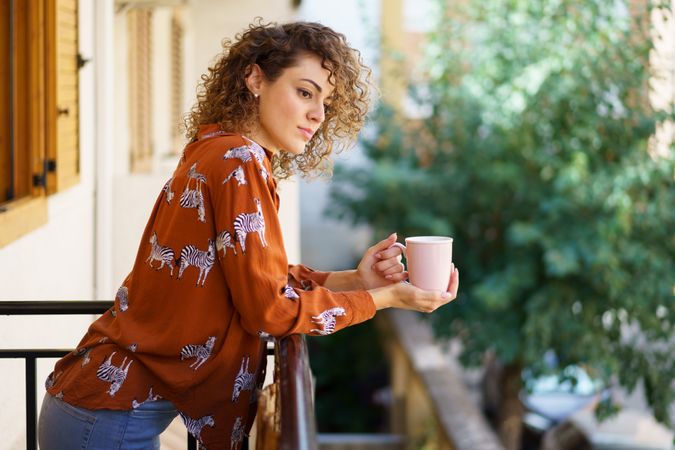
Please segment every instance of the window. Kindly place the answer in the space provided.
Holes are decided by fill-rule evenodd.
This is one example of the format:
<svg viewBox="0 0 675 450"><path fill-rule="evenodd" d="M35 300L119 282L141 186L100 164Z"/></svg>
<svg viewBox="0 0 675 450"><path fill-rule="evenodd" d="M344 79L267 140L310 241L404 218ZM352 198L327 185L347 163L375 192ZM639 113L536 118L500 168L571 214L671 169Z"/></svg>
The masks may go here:
<svg viewBox="0 0 675 450"><path fill-rule="evenodd" d="M79 181L78 104L77 0L11 0L0 2L0 246L4 245L47 221L45 196L73 185Z"/></svg>

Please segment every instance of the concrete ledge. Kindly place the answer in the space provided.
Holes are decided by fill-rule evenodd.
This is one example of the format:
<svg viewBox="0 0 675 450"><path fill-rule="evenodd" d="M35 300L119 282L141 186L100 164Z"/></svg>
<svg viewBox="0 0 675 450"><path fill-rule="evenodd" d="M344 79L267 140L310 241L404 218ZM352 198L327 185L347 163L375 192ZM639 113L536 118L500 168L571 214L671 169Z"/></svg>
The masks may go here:
<svg viewBox="0 0 675 450"><path fill-rule="evenodd" d="M412 418L419 415L420 411L431 410L437 425L436 438L447 443L439 448L449 448L455 450L505 450L499 440L470 396L468 390L458 374L458 368L434 341L430 326L419 318L414 312L401 310L389 310L383 313L384 319L379 321L387 335L386 342L392 363L392 386L394 398L394 408L415 409L414 415L411 411L393 411L393 431L407 436L410 442L407 448L413 448L416 433L420 432L420 427L410 423ZM401 396L412 396L416 386L421 384L421 388L426 394L424 399L407 399L401 400ZM402 357L395 354L399 351L404 354L407 364L394 361ZM414 406L412 401L426 401L430 405ZM415 419L419 425L421 419ZM410 370L409 374L402 373Z"/></svg>
<svg viewBox="0 0 675 450"><path fill-rule="evenodd" d="M401 436L388 434L355 434L341 433L337 434L323 433L318 433L319 450L400 450L404 448L404 440Z"/></svg>

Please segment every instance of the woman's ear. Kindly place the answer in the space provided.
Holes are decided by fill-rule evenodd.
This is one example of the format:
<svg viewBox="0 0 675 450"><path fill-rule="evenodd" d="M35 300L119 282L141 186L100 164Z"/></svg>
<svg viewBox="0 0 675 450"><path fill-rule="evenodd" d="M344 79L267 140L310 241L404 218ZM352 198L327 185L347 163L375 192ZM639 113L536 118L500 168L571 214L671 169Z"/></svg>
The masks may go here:
<svg viewBox="0 0 675 450"><path fill-rule="evenodd" d="M248 73L245 79L247 87L252 94L257 97L260 93L262 89L264 80L264 74L258 64L251 64L249 67Z"/></svg>

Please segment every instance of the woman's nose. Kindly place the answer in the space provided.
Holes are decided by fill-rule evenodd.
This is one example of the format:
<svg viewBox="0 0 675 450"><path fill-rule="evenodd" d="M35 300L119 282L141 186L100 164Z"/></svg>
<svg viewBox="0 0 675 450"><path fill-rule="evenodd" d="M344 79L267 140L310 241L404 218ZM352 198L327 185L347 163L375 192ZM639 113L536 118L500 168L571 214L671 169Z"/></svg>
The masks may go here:
<svg viewBox="0 0 675 450"><path fill-rule="evenodd" d="M321 102L319 104L315 106L310 110L308 115L310 119L319 123L323 122L325 119L325 111L324 106Z"/></svg>

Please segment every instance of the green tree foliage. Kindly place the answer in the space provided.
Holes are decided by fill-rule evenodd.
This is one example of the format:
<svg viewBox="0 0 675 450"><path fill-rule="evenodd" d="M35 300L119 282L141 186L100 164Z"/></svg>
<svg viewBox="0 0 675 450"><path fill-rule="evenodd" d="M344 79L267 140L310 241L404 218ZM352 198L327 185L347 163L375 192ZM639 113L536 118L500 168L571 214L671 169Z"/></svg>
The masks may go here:
<svg viewBox="0 0 675 450"><path fill-rule="evenodd" d="M377 405L374 400L377 391L387 385L388 369L374 322L369 321L358 325L350 327L332 335L319 337L309 336L307 341L309 349L312 372L315 376L315 393L316 399L315 410L319 433L370 433L383 431L386 427L386 414L381 405Z"/></svg>
<svg viewBox="0 0 675 450"><path fill-rule="evenodd" d="M553 351L561 368L577 363L608 384L616 380L630 390L642 381L656 419L668 423L668 408L675 400L675 337L675 152L672 145L657 149L652 138L658 125L673 118L673 110L653 110L647 95L651 71L648 63L654 40L642 14L632 13L620 1L502 0L491 2L472 1L462 12L441 8L437 30L429 35L424 82L411 86L416 100L430 113L421 120L402 120L383 104L373 117L374 133L363 143L371 165L356 168L337 166L332 193L335 215L372 225L377 236L395 229L401 235L449 235L455 238L454 259L462 274L459 299L432 316L437 332L462 338L465 363L478 364L486 349L494 350L502 362L522 364L536 375L550 369L543 364L545 354Z"/></svg>

